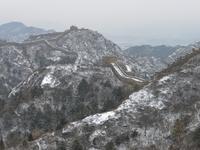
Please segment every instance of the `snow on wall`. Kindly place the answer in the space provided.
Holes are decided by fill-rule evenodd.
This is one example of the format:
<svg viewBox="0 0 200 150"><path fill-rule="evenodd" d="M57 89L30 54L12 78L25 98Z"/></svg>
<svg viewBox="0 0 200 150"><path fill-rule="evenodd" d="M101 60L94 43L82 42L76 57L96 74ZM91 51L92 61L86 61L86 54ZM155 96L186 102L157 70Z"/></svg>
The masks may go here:
<svg viewBox="0 0 200 150"><path fill-rule="evenodd" d="M132 70L130 66L126 64L126 66L127 72L131 72Z"/></svg>
<svg viewBox="0 0 200 150"><path fill-rule="evenodd" d="M117 63L114 62L112 63L111 64L121 77L124 78L133 80L137 82L143 82L143 81L133 77L129 77L126 73L122 72L122 71L117 64Z"/></svg>
<svg viewBox="0 0 200 150"><path fill-rule="evenodd" d="M112 63L111 64L121 77L126 78L127 78L121 71L114 62Z"/></svg>
<svg viewBox="0 0 200 150"><path fill-rule="evenodd" d="M164 83L172 77L170 76L165 76L159 80L159 81L160 86L163 82Z"/></svg>

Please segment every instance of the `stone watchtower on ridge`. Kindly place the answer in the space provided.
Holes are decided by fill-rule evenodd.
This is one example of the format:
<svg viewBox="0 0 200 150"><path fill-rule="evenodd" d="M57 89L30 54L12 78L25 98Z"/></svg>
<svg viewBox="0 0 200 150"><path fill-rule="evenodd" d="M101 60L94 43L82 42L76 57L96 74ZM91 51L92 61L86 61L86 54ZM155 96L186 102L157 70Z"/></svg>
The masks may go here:
<svg viewBox="0 0 200 150"><path fill-rule="evenodd" d="M103 56L102 59L102 66L105 67L110 67L110 63L116 62L117 61L117 57L113 56Z"/></svg>

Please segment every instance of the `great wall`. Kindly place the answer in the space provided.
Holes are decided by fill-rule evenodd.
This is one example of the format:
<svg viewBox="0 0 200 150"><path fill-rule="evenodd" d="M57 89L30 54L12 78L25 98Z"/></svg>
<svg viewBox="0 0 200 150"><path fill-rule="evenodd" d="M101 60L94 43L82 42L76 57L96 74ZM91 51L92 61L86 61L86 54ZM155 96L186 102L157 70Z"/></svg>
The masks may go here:
<svg viewBox="0 0 200 150"><path fill-rule="evenodd" d="M102 59L102 66L105 67L111 67L112 70L118 79L123 82L130 84L137 84L141 85L145 83L146 80L143 79L135 76L129 75L121 68L117 60L117 57L113 57L105 56ZM130 72L131 70L130 66L127 64L125 64L127 72Z"/></svg>
<svg viewBox="0 0 200 150"><path fill-rule="evenodd" d="M111 67L112 70L118 79L123 82L130 84L137 84L141 85L145 83L147 81L143 79L135 76L132 76L129 71L131 71L131 67L126 64L126 70L130 70L127 72L120 67L120 66L117 60L117 57L113 56L103 56L102 59L102 67ZM45 39L40 40L23 42L23 43L8 42L4 40L0 40L0 46L10 45L17 46L27 46L36 44L40 44L44 43L51 47L52 48L63 52L69 55L75 55L77 58L74 64L77 65L81 65L81 60L82 62L81 56L78 52L70 51L67 50L63 48L52 45L50 42L59 40L60 39L67 34L72 30L74 30L75 31L79 29L75 27L71 27L70 30L67 30L63 33L59 33L57 37L52 39L44 40ZM37 39L37 35L33 36L30 36L30 38L34 38ZM53 34L55 34L54 32Z"/></svg>

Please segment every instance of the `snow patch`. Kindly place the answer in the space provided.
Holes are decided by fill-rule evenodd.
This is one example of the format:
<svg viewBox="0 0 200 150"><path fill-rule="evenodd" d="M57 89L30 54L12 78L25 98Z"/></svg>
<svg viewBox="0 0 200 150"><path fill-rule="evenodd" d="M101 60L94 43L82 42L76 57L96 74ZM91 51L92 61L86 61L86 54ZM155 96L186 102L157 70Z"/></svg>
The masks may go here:
<svg viewBox="0 0 200 150"><path fill-rule="evenodd" d="M128 97L132 100L132 101L136 103L140 103L140 104L146 101L151 101L154 96L155 95L153 95L149 92L145 90L147 89L143 89L139 91L135 93L134 93Z"/></svg>
<svg viewBox="0 0 200 150"><path fill-rule="evenodd" d="M134 93L128 97L131 99L128 102L126 99L125 103L121 103L123 104L119 107L123 107L127 109L134 108L135 105L140 106L146 106L153 107L157 109L161 109L160 110L164 108L165 106L161 100L156 100L153 94L149 91L146 90L148 89L143 89L138 92Z"/></svg>
<svg viewBox="0 0 200 150"><path fill-rule="evenodd" d="M116 119L117 119L121 116L119 115L117 115L114 111L110 111L110 112L103 113L101 114L97 114L90 116L87 117L81 121L74 122L70 123L67 127L63 128L62 133L68 133L72 131L73 129L78 128L84 124L89 124L89 125L93 124L97 125L101 125L105 122L109 120Z"/></svg>
<svg viewBox="0 0 200 150"><path fill-rule="evenodd" d="M59 85L60 85L60 81L58 81L58 79L54 76L53 75L55 72L60 71L66 71L62 73L64 74L62 75L65 75L76 71L77 70L77 66L76 65L72 66L74 65L59 65L55 66L49 66L46 68L51 70L44 78L41 84L42 88L45 84L49 84L51 88L55 87Z"/></svg>
<svg viewBox="0 0 200 150"><path fill-rule="evenodd" d="M58 80L50 74L47 74L44 78L41 84L42 88L45 84L49 84L51 88L55 87L59 85L60 85L60 81L56 81Z"/></svg>
<svg viewBox="0 0 200 150"><path fill-rule="evenodd" d="M153 101L148 105L155 108L156 108L160 110L164 108L165 106L162 101L157 101L159 102Z"/></svg>
<svg viewBox="0 0 200 150"><path fill-rule="evenodd" d="M41 84L41 86L45 85L46 84L50 84L52 80L52 76L49 74L47 74L44 78Z"/></svg>
<svg viewBox="0 0 200 150"><path fill-rule="evenodd" d="M18 126L14 127L9 131L12 132L13 132L17 130L18 128Z"/></svg>
<svg viewBox="0 0 200 150"><path fill-rule="evenodd" d="M62 60L61 59L60 57L50 57L46 59L51 60L55 62L58 61Z"/></svg>
<svg viewBox="0 0 200 150"><path fill-rule="evenodd" d="M98 114L98 113L92 116L86 117L87 118L83 119L83 122L87 122L89 124L96 124L97 125L102 124L108 120L113 119L118 119L119 117L119 115L115 115L117 114L113 111L109 112L103 113L102 114Z"/></svg>
<svg viewBox="0 0 200 150"><path fill-rule="evenodd" d="M98 137L99 136L105 136L106 135L106 131L98 129L99 130L95 130L90 137L90 142L92 142L94 138Z"/></svg>
<svg viewBox="0 0 200 150"><path fill-rule="evenodd" d="M41 83L42 88L44 85L48 85L52 88L57 86L61 84L61 83L57 77L56 79L56 72L61 71L61 76L59 76L59 78L63 78L62 77L67 75L68 74L72 74L72 73L77 71L77 66L75 65L71 65L72 64L68 65L63 65L49 66L46 68L50 70L48 74L47 73L45 77L44 77L42 82ZM55 73L55 77L54 75Z"/></svg>
<svg viewBox="0 0 200 150"><path fill-rule="evenodd" d="M159 80L158 84L159 82L159 86L160 85L164 83L171 78L170 74L169 76L165 76Z"/></svg>
<svg viewBox="0 0 200 150"><path fill-rule="evenodd" d="M80 122L82 121L76 121L78 122L73 122L68 125L66 126L68 127L63 128L62 133L69 133L74 129L77 127L81 126L83 123Z"/></svg>
<svg viewBox="0 0 200 150"><path fill-rule="evenodd" d="M131 72L132 70L130 66L126 64L126 66L127 72Z"/></svg>

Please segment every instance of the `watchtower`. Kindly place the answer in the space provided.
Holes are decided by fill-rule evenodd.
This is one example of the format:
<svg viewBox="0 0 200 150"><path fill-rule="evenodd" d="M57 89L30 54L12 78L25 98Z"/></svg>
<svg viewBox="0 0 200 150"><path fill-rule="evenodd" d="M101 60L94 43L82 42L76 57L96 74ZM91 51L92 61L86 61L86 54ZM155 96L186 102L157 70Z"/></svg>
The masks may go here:
<svg viewBox="0 0 200 150"><path fill-rule="evenodd" d="M110 63L112 63L116 61L117 61L117 57L113 56L103 56L102 61L102 66L105 67L109 67L110 65Z"/></svg>

